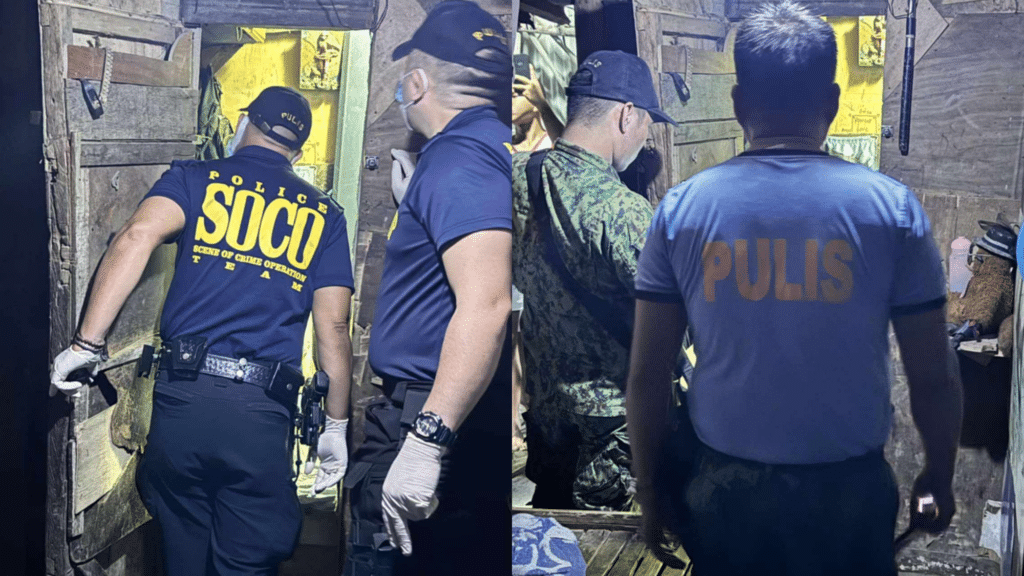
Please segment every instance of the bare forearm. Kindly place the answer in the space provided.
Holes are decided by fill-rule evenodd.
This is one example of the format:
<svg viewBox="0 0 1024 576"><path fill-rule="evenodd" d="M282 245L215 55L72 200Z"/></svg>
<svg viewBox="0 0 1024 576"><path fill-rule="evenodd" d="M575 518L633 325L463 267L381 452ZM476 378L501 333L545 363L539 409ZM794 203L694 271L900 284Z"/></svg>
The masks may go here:
<svg viewBox="0 0 1024 576"><path fill-rule="evenodd" d="M473 309L457 307L447 329L440 357L439 367L434 385L422 410L437 413L453 431L459 427L482 396L493 378L500 356L505 334L506 325L511 307L511 299L503 299L490 306Z"/></svg>
<svg viewBox="0 0 1024 576"><path fill-rule="evenodd" d="M935 366L945 366L945 371L938 370L916 373L908 372L908 381L911 391L910 398L912 415L923 441L927 467L931 473L935 474L937 480L948 481L952 478L961 429L963 412L962 386L959 375L959 367L955 353L947 348L945 352L945 363L941 357L935 359ZM929 384L926 389L919 393L914 393L922 388L927 378L941 384Z"/></svg>
<svg viewBox="0 0 1024 576"><path fill-rule="evenodd" d="M159 239L145 237L127 229L118 233L110 245L96 273L93 287L80 328L80 333L84 339L96 342L103 341L115 319L131 293L140 280L152 253L159 244Z"/></svg>
<svg viewBox="0 0 1024 576"><path fill-rule="evenodd" d="M641 486L653 484L659 472L658 463L664 451L664 443L669 424L669 410L671 403L671 377L670 368L654 366L643 360L631 363L631 369L626 391L627 428L629 436L633 461L632 466L634 474Z"/></svg>
<svg viewBox="0 0 1024 576"><path fill-rule="evenodd" d="M335 419L344 419L348 417L351 388L351 369L352 347L347 325L341 325L323 335L317 334L317 347L319 368L325 372L330 379L330 385L326 400L326 408L328 415Z"/></svg>

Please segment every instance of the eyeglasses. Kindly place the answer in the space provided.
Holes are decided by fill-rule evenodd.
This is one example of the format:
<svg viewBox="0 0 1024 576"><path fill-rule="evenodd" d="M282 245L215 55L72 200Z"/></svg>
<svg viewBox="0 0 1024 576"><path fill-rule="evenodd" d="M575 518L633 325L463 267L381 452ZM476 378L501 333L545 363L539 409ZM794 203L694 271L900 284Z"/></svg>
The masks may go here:
<svg viewBox="0 0 1024 576"><path fill-rule="evenodd" d="M968 267L976 262L980 264L984 262L988 255L976 252L970 252L967 256L966 264L967 263Z"/></svg>

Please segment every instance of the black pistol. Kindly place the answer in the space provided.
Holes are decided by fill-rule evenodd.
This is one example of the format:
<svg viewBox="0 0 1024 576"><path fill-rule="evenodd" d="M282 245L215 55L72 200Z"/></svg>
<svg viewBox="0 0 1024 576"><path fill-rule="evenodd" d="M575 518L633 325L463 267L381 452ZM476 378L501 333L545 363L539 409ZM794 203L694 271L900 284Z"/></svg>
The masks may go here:
<svg viewBox="0 0 1024 576"><path fill-rule="evenodd" d="M325 371L317 371L307 382L303 388L298 427L298 438L301 443L311 447L315 450L321 433L326 422L323 400L329 389L329 378Z"/></svg>

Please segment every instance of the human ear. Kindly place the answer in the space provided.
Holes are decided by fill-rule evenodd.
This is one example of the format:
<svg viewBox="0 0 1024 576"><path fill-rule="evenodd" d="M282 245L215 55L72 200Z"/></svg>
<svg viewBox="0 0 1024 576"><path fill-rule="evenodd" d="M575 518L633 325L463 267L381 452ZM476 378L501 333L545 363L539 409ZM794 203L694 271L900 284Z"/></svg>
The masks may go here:
<svg viewBox="0 0 1024 576"><path fill-rule="evenodd" d="M419 100L423 95L427 88L426 81L426 72L421 68L415 68L409 72L407 83L410 89L407 96L403 99L407 102L413 102Z"/></svg>
<svg viewBox="0 0 1024 576"><path fill-rule="evenodd" d="M632 102L626 102L620 109L619 126L620 132L624 134L628 132L629 128L633 121L632 113L634 112L634 107Z"/></svg>

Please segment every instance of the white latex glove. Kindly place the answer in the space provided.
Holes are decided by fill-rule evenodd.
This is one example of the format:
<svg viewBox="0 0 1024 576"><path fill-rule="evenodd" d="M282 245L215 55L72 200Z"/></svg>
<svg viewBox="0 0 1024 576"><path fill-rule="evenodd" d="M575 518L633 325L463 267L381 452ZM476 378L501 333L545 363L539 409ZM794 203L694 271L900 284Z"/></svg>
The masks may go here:
<svg viewBox="0 0 1024 576"><path fill-rule="evenodd" d="M412 545L408 525L408 520L422 520L428 518L436 509L439 503L436 494L441 468L441 459L447 448L420 439L412 433L408 433L402 448L390 468L383 485L382 498L382 507L386 532L392 545L400 549L402 554L408 557L412 552Z"/></svg>
<svg viewBox="0 0 1024 576"><path fill-rule="evenodd" d="M393 160L392 169L392 187L393 195L396 205L400 205L406 193L415 168L415 163L408 151L396 149L391 149L391 155Z"/></svg>
<svg viewBox="0 0 1024 576"><path fill-rule="evenodd" d="M83 350L78 352L69 346L57 356L54 360L50 378L51 384L49 394L53 398L58 390L69 396L76 397L80 396L80 390L86 383L91 382L93 377L98 373L99 365L103 358L101 354ZM69 381L67 379L70 374L84 368L88 374L85 382L73 380Z"/></svg>
<svg viewBox="0 0 1024 576"><path fill-rule="evenodd" d="M314 496L341 481L345 474L348 460L346 437L348 419L337 420L326 415L326 423L317 443L316 456L306 462L305 472L308 474L312 472L317 455L321 461L315 482L309 495Z"/></svg>

